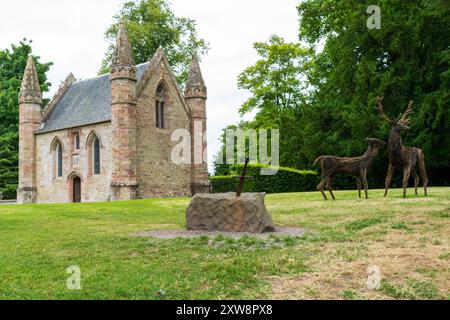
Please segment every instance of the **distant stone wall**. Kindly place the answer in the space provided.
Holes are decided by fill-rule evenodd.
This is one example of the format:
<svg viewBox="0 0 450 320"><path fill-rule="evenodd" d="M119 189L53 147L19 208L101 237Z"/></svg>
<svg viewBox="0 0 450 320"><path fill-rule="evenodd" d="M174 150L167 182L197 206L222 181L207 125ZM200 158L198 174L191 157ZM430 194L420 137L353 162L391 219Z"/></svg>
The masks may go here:
<svg viewBox="0 0 450 320"><path fill-rule="evenodd" d="M171 135L174 130L181 128L190 130L190 121L184 105L177 92L176 88L171 81L167 68L162 59L148 80L141 89L137 105L137 175L139 184L138 193L138 198L183 196L190 195L191 191L191 174L190 165L177 165L171 162L171 154L173 147L177 144L171 142ZM165 117L166 129L160 129L156 128L156 118L155 103L157 86L162 82L164 84L167 94L166 98Z"/></svg>
<svg viewBox="0 0 450 320"><path fill-rule="evenodd" d="M109 199L110 195L111 173L111 123L103 123L101 124L91 125L75 129L63 130L36 135L36 170L37 192L37 203L44 203L73 202L72 179L75 175L80 176L82 183L81 188L82 202L88 202L105 201ZM99 137L101 144L100 154L101 166L101 175L92 175L91 150L87 145L89 136L94 132ZM62 177L56 177L55 158L55 153L51 149L56 137L63 144L63 173ZM80 135L80 151L74 151L72 132L79 131Z"/></svg>

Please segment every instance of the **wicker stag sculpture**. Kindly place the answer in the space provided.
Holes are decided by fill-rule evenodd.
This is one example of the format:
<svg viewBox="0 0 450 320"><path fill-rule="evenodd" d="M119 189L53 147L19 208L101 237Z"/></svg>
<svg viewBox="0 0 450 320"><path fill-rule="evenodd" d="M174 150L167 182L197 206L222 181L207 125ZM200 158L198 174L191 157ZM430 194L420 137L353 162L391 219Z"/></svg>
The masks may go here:
<svg viewBox="0 0 450 320"><path fill-rule="evenodd" d="M396 120L389 119L384 113L382 102L383 98L377 97L376 101L379 114L385 121L391 125L390 137L388 141L389 165L385 185L386 188L384 197L387 196L391 181L394 172L394 168L399 168L403 169L403 197L406 197L406 190L411 174L414 176L415 195L419 194L417 190L420 182L420 177L422 177L425 195L426 197L427 193L428 179L427 177L424 158L424 154L421 149L412 147L406 147L402 145L401 132L410 130L409 126L410 116L413 112L413 106L414 102L411 100L405 112L399 116Z"/></svg>
<svg viewBox="0 0 450 320"><path fill-rule="evenodd" d="M367 138L369 145L368 149L365 154L359 157L347 157L321 156L315 160L314 165L319 163L321 168L321 180L317 187L317 188L322 194L325 200L327 199L324 189L325 185L329 191L333 199L335 199L332 189L332 182L336 173L346 173L354 175L357 179L358 194L361 199L361 188L363 187L365 191L365 196L368 200L368 191L367 172L378 152L381 145L387 145L384 141L374 138Z"/></svg>

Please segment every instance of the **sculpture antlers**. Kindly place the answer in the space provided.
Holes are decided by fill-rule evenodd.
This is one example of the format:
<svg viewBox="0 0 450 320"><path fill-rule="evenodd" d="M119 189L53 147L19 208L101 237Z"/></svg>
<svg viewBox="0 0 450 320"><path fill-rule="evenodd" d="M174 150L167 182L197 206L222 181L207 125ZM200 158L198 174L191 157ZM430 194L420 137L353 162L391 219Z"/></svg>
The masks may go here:
<svg viewBox="0 0 450 320"><path fill-rule="evenodd" d="M410 101L405 112L399 116L396 120L392 120L385 115L382 103L383 98L377 97L376 99L377 109L379 114L385 121L391 125L391 130L388 142L389 162L389 166L385 184L386 189L384 196L387 196L395 166L403 169L403 196L406 197L406 190L411 173L414 177L415 187L415 194L417 195L417 189L420 182L420 177L422 178L424 187L425 195L427 195L428 180L425 167L424 154L422 150L417 148L402 146L401 132L409 130L410 117L413 112L413 100Z"/></svg>
<svg viewBox="0 0 450 320"><path fill-rule="evenodd" d="M382 102L384 98L377 97L376 100L377 105L377 109L381 117L387 122L392 125L397 123L405 125L408 125L410 121L410 115L414 113L413 109L414 101L412 100L411 99L406 110L403 114L400 114L398 118L394 121L388 118L384 113Z"/></svg>

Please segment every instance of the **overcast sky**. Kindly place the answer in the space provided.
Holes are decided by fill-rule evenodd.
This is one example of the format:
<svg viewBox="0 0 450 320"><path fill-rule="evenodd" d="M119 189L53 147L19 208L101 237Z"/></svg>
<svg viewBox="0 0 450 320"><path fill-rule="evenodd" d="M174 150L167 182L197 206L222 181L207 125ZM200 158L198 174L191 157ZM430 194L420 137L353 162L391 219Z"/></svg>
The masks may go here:
<svg viewBox="0 0 450 320"><path fill-rule="evenodd" d="M209 98L207 103L208 123L208 148L210 165L220 145L218 139L223 128L239 121L238 109L249 94L237 88L237 75L257 60L252 44L257 41L265 41L273 34L277 34L289 41L296 41L298 32L297 0L171 0L171 6L177 16L186 17L196 20L199 36L209 42L211 50L201 63L204 78L208 87ZM0 48L4 49L26 37L33 40L33 54L40 56L43 62L52 61L54 65L48 75L52 88L48 97L56 91L60 83L72 71L77 79L95 77L107 47L104 37L105 30L112 23L112 17L119 9L124 0L15 0L13 1L2 1L0 15Z"/></svg>

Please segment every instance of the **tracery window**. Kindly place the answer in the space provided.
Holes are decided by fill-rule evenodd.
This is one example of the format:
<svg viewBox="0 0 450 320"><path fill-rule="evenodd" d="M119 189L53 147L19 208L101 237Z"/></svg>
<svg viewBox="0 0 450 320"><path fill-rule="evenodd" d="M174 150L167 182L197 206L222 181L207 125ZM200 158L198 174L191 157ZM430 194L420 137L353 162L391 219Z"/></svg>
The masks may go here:
<svg viewBox="0 0 450 320"><path fill-rule="evenodd" d="M63 173L63 147L60 141L58 139L54 145L54 160L55 176L58 177L62 177Z"/></svg>
<svg viewBox="0 0 450 320"><path fill-rule="evenodd" d="M164 86L160 85L157 90L156 97L155 109L156 121L156 127L162 129L166 128L165 127L165 95L166 97Z"/></svg>
<svg viewBox="0 0 450 320"><path fill-rule="evenodd" d="M100 168L100 141L96 135L93 139L92 146L92 162L93 174L95 175L99 175L101 171Z"/></svg>

